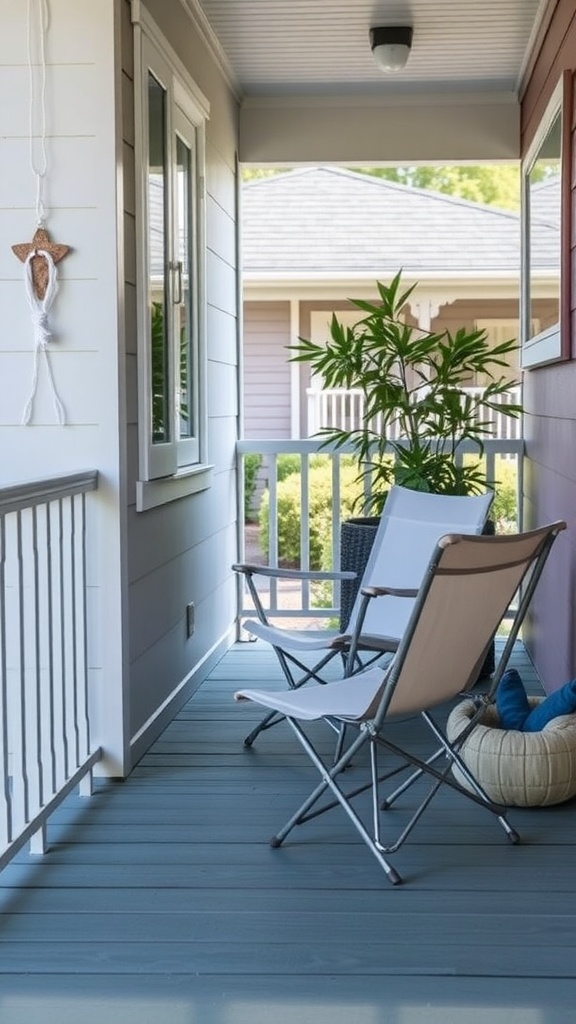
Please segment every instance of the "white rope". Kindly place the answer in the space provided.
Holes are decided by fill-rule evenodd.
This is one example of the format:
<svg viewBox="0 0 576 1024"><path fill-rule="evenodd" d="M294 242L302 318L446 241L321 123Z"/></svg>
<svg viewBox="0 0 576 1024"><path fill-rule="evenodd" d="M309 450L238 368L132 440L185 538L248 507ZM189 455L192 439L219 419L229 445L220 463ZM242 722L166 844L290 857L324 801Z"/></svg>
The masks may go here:
<svg viewBox="0 0 576 1024"><path fill-rule="evenodd" d="M49 24L49 9L48 0L27 0L27 49L29 80L29 155L30 169L36 180L36 208L37 228L44 227L45 221L44 189L48 165L46 146L46 50L45 42ZM66 419L65 410L57 392L50 361L48 345L51 335L48 322L48 314L56 295L58 287L56 266L50 253L42 248L30 252L24 263L24 276L34 335L34 358L31 390L21 420L22 425L29 425L37 390L40 361L44 360L55 411L60 425L64 425ZM35 292L32 263L33 258L44 258L48 268L48 279L44 295L41 300ZM33 44L35 36L37 40L39 71L35 75ZM38 121L38 132L35 136L36 121Z"/></svg>
<svg viewBox="0 0 576 1024"><path fill-rule="evenodd" d="M49 19L48 0L28 0L27 19L27 43L30 98L29 107L29 150L30 168L36 179L36 213L38 226L43 226L45 218L44 193L44 182L47 170L46 135L46 65L45 40ZM37 31L39 46L40 76L39 103L39 134L38 149L39 160L37 165L34 129L36 98L33 54L32 49L33 7L36 3Z"/></svg>
<svg viewBox="0 0 576 1024"><path fill-rule="evenodd" d="M24 272L26 292L31 312L31 316L34 333L34 360L31 390L22 416L21 425L28 425L31 419L34 401L37 390L40 359L44 358L55 411L60 425L64 425L66 420L65 409L58 395L53 375L47 346L51 335L48 324L48 313L58 290L56 266L52 257L46 250L33 250L28 256L24 264ZM34 257L43 257L48 265L48 280L44 297L40 300L35 293L31 262Z"/></svg>

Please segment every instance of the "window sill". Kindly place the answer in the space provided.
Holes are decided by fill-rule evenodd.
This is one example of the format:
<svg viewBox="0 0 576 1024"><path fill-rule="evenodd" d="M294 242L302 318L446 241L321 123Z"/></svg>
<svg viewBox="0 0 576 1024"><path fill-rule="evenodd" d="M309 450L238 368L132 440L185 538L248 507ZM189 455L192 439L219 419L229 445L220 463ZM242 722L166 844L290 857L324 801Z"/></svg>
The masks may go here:
<svg viewBox="0 0 576 1024"><path fill-rule="evenodd" d="M139 513L161 505L186 497L204 490L211 486L213 467L209 465L203 465L184 469L172 476L148 481L136 481L136 508Z"/></svg>
<svg viewBox="0 0 576 1024"><path fill-rule="evenodd" d="M522 369L528 369L559 361L562 357L561 337L559 325L555 325L526 342L523 347L521 358Z"/></svg>

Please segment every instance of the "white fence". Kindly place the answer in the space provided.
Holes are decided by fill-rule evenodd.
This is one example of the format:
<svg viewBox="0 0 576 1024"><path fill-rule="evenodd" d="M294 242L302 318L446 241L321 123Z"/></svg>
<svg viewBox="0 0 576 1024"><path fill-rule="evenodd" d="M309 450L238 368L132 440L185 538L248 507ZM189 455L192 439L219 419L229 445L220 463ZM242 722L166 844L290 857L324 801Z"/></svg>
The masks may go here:
<svg viewBox="0 0 576 1024"><path fill-rule="evenodd" d="M91 749L89 715L86 588L86 495L97 487L96 471L0 489L0 869L29 839L32 852L44 852L46 821L52 811L77 784L87 793L91 785L91 770L101 753Z"/></svg>
<svg viewBox="0 0 576 1024"><path fill-rule="evenodd" d="M307 433L310 438L324 428L348 430L356 430L363 428L364 398L362 391L358 389L327 389L321 390L311 388L307 390ZM490 426L487 436L503 439L518 440L522 435L522 422L520 417L509 416L496 410L489 410L485 418ZM502 394L496 399L502 407L520 403L520 389L516 388ZM399 433L392 422L388 431L388 437L392 440L398 439ZM482 388L465 388L464 391L472 396L481 394ZM382 432L377 416L371 425L372 429L378 433Z"/></svg>
<svg viewBox="0 0 576 1024"><path fill-rule="evenodd" d="M268 489L268 550L261 555L267 565L277 567L284 564L285 554L281 549L278 510L278 473L281 456L294 456L299 466L299 499L300 515L299 530L300 568L307 570L311 568L310 546L311 526L310 460L320 453L330 461L331 506L328 522L322 521L325 546L331 547L331 567L338 570L340 563L341 488L341 458L351 453L345 446L336 450L324 446L316 439L303 440L243 440L238 442L239 478L243 480L242 461L249 454L261 456L263 484ZM279 619L334 618L339 614L339 587L335 584L331 594L332 602L326 606L326 593L322 592L322 601L318 602L316 585L307 581L297 584L260 577L259 582L263 592L263 602L270 615ZM498 476L497 459L504 459L514 476L516 488L516 521L512 526L521 530L521 516L522 476L524 439L488 438L483 441L487 480L494 486ZM239 604L241 616L252 614L253 608L248 594L239 580ZM469 442L462 442L458 451L459 459L468 454L477 454L477 446ZM240 523L240 561L246 560L244 544L246 536L245 524L242 516ZM242 510L245 503L239 502Z"/></svg>

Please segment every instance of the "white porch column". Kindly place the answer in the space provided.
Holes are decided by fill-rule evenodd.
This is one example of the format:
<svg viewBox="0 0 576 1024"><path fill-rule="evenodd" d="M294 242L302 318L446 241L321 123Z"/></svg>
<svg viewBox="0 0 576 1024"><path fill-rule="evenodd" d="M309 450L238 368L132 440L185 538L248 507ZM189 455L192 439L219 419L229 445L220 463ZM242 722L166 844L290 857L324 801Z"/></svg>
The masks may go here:
<svg viewBox="0 0 576 1024"><path fill-rule="evenodd" d="M301 375L300 371L301 363L290 363L290 411L291 437L298 440L301 436L300 416L301 408ZM290 345L298 344L300 329L299 324L300 304L298 299L290 299Z"/></svg>
<svg viewBox="0 0 576 1024"><path fill-rule="evenodd" d="M416 318L419 329L425 332L430 332L432 320L437 317L441 305L452 300L444 298L420 295L416 300L411 298L409 303L412 314Z"/></svg>

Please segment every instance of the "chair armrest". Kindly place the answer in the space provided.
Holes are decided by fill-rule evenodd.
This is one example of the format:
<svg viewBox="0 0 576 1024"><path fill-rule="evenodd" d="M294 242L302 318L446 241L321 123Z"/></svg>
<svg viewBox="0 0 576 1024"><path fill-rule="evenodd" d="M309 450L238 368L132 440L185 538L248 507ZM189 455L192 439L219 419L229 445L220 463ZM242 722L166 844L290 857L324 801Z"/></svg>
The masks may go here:
<svg viewBox="0 0 576 1024"><path fill-rule="evenodd" d="M389 596L412 598L418 596L418 589L409 589L373 586L361 588L361 594L371 598L388 595Z"/></svg>
<svg viewBox="0 0 576 1024"><path fill-rule="evenodd" d="M308 571L267 566L250 563L237 563L232 565L232 570L247 575L261 575L273 578L284 579L307 580L347 580L356 579L357 573L350 571Z"/></svg>
<svg viewBox="0 0 576 1024"><path fill-rule="evenodd" d="M360 588L361 599L360 606L354 629L350 638L349 655L349 663L353 664L358 650L366 646L370 647L368 634L363 634L364 623L369 604L372 599L382 596L388 596L414 598L418 595L418 589L398 588L378 586L369 586ZM398 643L393 641L389 638L380 638L373 648L385 650L394 650Z"/></svg>

